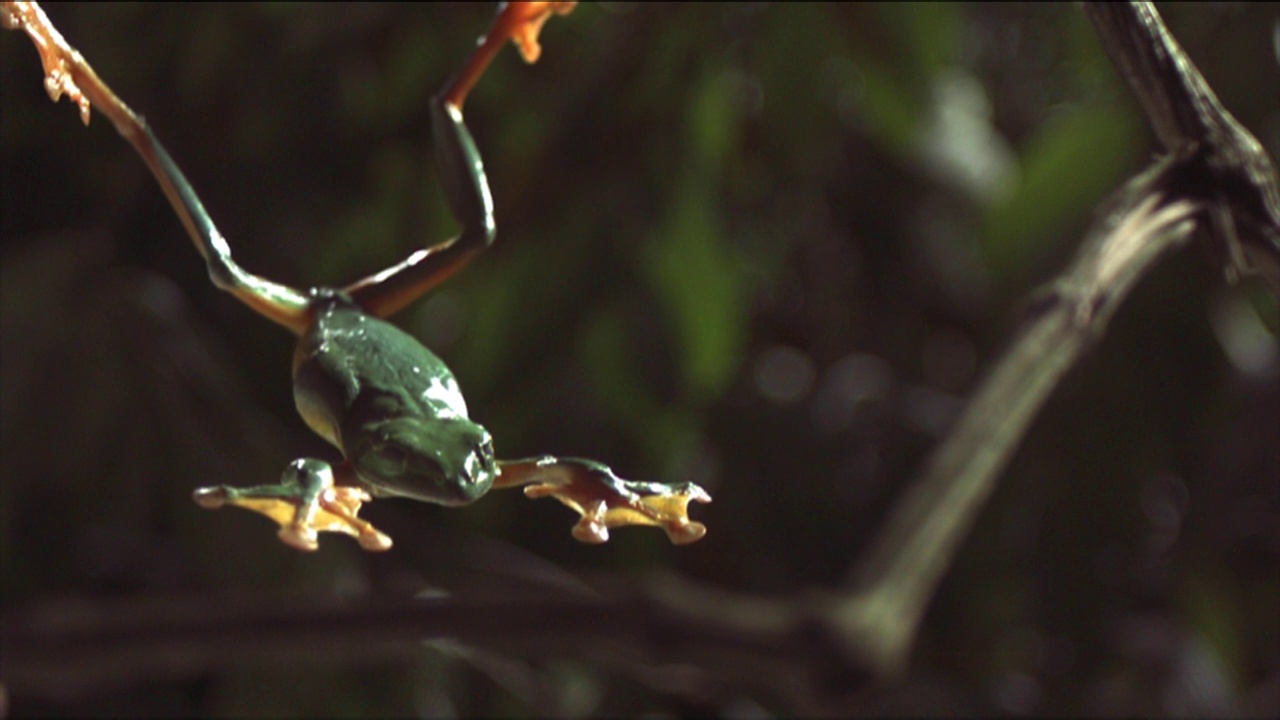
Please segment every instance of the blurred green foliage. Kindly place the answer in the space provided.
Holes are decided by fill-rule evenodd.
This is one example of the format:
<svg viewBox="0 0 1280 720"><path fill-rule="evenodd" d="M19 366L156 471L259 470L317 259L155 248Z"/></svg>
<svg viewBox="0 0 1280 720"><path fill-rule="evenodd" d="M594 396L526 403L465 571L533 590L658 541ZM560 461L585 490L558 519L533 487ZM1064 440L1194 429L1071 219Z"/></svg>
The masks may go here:
<svg viewBox="0 0 1280 720"><path fill-rule="evenodd" d="M72 109L47 103L31 43L15 33L0 34L0 480L0 608L34 606L54 598L278 588L336 594L445 590L457 596L548 591L577 577L669 566L709 584L780 595L843 582L850 563L1017 323L1017 303L1065 263L1096 205L1154 153L1150 131L1073 5L602 3L547 23L542 60L528 68L506 50L466 105L492 184L500 232L496 247L398 320L449 362L503 457L556 453L601 458L626 476L703 483L717 500L693 511L711 530L699 545L671 549L658 532L620 531L607 547L574 545L567 510L511 494L452 511L400 501L373 503L367 514L393 528L398 548L388 557L365 556L344 538L326 537L314 557L284 549L260 517L195 509L187 495L198 484L271 482L292 457L333 454L295 417L289 390L290 339L216 290L143 165L100 117L85 131ZM1273 300L1247 302L1197 249L1171 260L1139 288L1095 353L1047 406L934 603L907 679L864 700L868 714L1273 714L1280 662L1276 562L1280 547L1280 390ZM115 4L51 5L51 19L169 146L247 269L290 284L344 284L454 233L431 161L426 104L488 23L490 5ZM794 710L777 698L743 696L700 708L582 662L533 667L562 704L538 706L515 690L494 693L495 666L461 650L433 650L416 663L368 667L335 659L304 667L258 664L179 684L151 681L64 704L15 704L15 711L116 714L583 715ZM1280 122L1275 92L1274 9L1262 4L1162 6L1170 25L1231 110L1276 153ZM1269 324L1238 320L1258 306Z"/></svg>

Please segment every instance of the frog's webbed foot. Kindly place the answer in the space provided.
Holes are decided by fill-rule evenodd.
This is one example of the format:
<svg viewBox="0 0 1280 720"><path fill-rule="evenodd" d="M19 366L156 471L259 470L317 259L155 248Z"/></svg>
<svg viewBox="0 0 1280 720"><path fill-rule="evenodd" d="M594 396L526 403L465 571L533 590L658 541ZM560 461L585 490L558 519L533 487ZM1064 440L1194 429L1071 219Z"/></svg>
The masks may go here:
<svg viewBox="0 0 1280 720"><path fill-rule="evenodd" d="M591 460L545 456L523 460L498 462L500 475L494 483L495 488L526 486L524 492L529 498L554 497L580 514L581 518L572 531L575 538L582 542L597 544L609 540L608 528L636 525L661 527L674 544L688 544L701 539L706 533L705 525L688 519L688 502L693 501L708 503L712 498L699 486L690 482L674 485L624 480L615 475L609 467Z"/></svg>
<svg viewBox="0 0 1280 720"><path fill-rule="evenodd" d="M357 517L362 504L372 498L367 491L357 486L335 484L333 470L327 462L311 459L300 459L293 462L283 473L279 484L239 488L224 485L200 488L194 491L193 498L200 505L208 509L218 509L225 505L234 505L265 515L280 525L278 536L285 543L304 552L318 549L318 532L341 532L355 537L365 550L382 551L391 548L392 540L368 522Z"/></svg>

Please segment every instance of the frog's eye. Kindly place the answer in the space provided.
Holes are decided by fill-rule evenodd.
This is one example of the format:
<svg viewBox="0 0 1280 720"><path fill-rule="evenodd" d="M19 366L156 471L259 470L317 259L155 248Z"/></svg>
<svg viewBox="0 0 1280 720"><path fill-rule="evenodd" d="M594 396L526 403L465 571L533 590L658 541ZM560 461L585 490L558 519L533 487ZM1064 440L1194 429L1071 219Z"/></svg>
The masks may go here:
<svg viewBox="0 0 1280 720"><path fill-rule="evenodd" d="M403 475L410 462L410 455L401 447L393 442L379 446L363 460L373 472L384 477L397 477Z"/></svg>

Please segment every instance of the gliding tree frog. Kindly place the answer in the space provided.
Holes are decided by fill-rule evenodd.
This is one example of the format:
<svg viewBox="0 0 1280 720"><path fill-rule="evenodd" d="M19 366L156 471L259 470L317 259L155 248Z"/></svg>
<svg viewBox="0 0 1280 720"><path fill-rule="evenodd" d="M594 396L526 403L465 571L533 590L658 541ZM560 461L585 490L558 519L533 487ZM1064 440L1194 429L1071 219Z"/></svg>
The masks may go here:
<svg viewBox="0 0 1280 720"><path fill-rule="evenodd" d="M341 451L345 460L335 465L307 457L290 463L277 484L243 488L222 485L197 489L193 498L206 509L234 505L264 514L280 524L280 540L300 550L316 550L319 531L352 534L367 551L390 549L392 540L357 515L362 503L376 497L401 497L445 505L462 505L478 499L493 488L524 486L527 497L553 496L582 514L572 533L584 543L606 542L610 526L651 525L662 527L675 544L694 542L705 534L705 526L686 517L689 501L710 502L705 490L693 484L670 485L621 480L606 466L590 460L546 456L514 461L496 461L489 432L471 420L454 375L440 359L411 336L383 320L433 288L489 246L495 238L493 205L481 158L461 115L464 99L507 39L513 40L528 63L538 59L537 33L552 13L569 13L574 2L532 2L501 4L495 22L463 68L432 103L431 116L437 162L451 210L464 228L458 237L418 251L399 264L344 288L296 289L248 273L232 260L230 250L186 179L143 121L118 98L76 51L68 46L35 3L3 3L1 18L9 29L25 28L42 56L48 92L55 101L64 92L77 103L87 124L90 106L98 106L147 163L206 263L213 283L298 337L293 363L295 405L310 428Z"/></svg>

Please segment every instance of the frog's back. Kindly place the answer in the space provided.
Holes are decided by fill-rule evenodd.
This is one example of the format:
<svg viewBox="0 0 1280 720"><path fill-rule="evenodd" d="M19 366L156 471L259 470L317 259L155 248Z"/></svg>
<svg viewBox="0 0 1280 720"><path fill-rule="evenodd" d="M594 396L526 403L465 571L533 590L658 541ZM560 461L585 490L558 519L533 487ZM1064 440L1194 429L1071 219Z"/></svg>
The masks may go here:
<svg viewBox="0 0 1280 720"><path fill-rule="evenodd" d="M322 301L316 308L316 320L308 332L300 338L294 357L294 396L299 412L312 429L341 450L342 427L354 419L360 422L395 417L420 417L467 416L467 410L454 376L442 360L409 334L386 321L370 315L341 296Z"/></svg>

